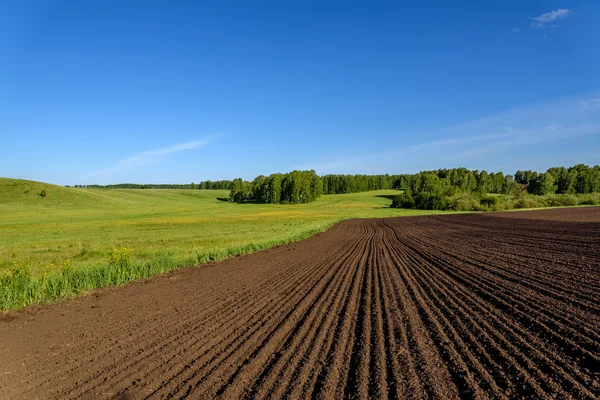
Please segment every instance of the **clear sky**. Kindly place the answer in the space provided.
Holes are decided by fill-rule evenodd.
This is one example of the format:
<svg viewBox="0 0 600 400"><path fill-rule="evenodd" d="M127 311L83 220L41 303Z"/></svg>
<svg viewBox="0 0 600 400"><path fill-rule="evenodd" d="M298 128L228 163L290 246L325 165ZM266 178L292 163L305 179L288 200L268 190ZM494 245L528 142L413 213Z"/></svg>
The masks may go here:
<svg viewBox="0 0 600 400"><path fill-rule="evenodd" d="M253 176L314 167L318 173L402 173L457 166L511 173L522 168L542 170L554 165L600 164L600 1L472 1L468 2L332 1L50 1L7 0L0 2L0 175L65 184L117 183L122 182L182 183Z"/></svg>

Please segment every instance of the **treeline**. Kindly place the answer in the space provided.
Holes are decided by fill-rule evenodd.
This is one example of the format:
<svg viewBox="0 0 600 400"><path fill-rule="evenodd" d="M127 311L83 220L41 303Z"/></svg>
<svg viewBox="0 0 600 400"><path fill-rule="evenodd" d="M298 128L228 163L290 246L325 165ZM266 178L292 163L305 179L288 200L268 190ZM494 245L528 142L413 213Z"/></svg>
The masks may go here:
<svg viewBox="0 0 600 400"><path fill-rule="evenodd" d="M262 203L306 203L314 201L323 194L323 180L316 174L314 170L308 171L296 171L284 174L277 173L266 176L261 175L257 177L251 182L242 180L241 178L233 179L230 191L230 197L232 201L239 202L243 202L252 201Z"/></svg>
<svg viewBox="0 0 600 400"><path fill-rule="evenodd" d="M188 184L142 184L124 183L119 184L101 185L94 184L86 185L73 185L74 188L83 188L106 189L190 189L192 185Z"/></svg>
<svg viewBox="0 0 600 400"><path fill-rule="evenodd" d="M569 168L561 167L554 167L549 169L544 173L539 173L532 171L518 171L515 175L515 182L527 185L529 193L541 195L554 193L559 194L584 194L600 192L600 165L592 167L582 164L577 165Z"/></svg>
<svg viewBox="0 0 600 400"><path fill-rule="evenodd" d="M551 168L542 173L531 171L519 171L514 175L505 175L501 172L493 173L462 168L425 171L411 175L404 175L405 183L404 192L393 199L392 207L437 210L452 210L473 211L491 209L504 209L543 206L594 204L600 196L588 196L600 192L600 166L591 167L581 164L569 168L561 167ZM546 196L543 200L534 196Z"/></svg>
<svg viewBox="0 0 600 400"><path fill-rule="evenodd" d="M72 188L83 188L106 189L181 189L226 190L230 190L232 182L231 180L222 180L212 181L208 180L206 181L202 181L197 184L193 183L187 184L138 184L128 183L104 185L90 184L92 185L73 185ZM72 186L66 185L67 188Z"/></svg>
<svg viewBox="0 0 600 400"><path fill-rule="evenodd" d="M206 181L201 181L198 185L197 189L208 190L230 190L232 185L232 181L230 180L222 180L212 181L208 180Z"/></svg>
<svg viewBox="0 0 600 400"><path fill-rule="evenodd" d="M321 177L323 188L322 194L339 194L360 192L384 189L399 189L404 188L407 175L340 175L330 174ZM193 183L189 184L138 184L128 183L105 185L74 185L73 188L127 189L194 189L231 190L234 182L230 180L220 180L216 181L206 180L197 184ZM252 182L248 182L245 185L247 192L248 186L259 187L259 181L267 179L267 177L259 176ZM243 189L236 188L236 193L244 193L242 197L246 199L255 199L254 193L244 192ZM273 174L268 177L280 176L289 175L287 174Z"/></svg>
<svg viewBox="0 0 600 400"><path fill-rule="evenodd" d="M323 183L323 194L339 194L360 192L385 189L400 189L404 187L406 175L340 175L329 174L322 177Z"/></svg>

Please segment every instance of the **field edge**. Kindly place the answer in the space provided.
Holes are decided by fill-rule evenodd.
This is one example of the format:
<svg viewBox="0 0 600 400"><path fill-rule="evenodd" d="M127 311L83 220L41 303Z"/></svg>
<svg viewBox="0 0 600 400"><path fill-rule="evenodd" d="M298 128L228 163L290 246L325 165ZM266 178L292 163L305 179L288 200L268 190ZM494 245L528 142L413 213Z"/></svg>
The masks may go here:
<svg viewBox="0 0 600 400"><path fill-rule="evenodd" d="M46 305L82 296L99 289L121 286L144 279L169 273L176 270L202 267L209 264L301 241L327 231L335 225L345 220L362 218L343 217L333 221L327 221L320 227L304 231L283 239L258 242L199 253L184 259L174 259L165 254L148 261L131 261L128 249L115 249L109 262L75 269L67 265L53 273L33 277L26 269L16 268L0 277L0 315L18 311L29 307Z"/></svg>

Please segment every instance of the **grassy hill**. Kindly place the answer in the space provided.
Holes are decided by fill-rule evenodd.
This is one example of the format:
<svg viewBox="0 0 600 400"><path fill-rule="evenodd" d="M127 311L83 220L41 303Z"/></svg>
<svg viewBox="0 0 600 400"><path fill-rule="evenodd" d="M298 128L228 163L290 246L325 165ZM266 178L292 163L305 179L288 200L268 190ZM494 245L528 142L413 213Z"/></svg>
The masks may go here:
<svg viewBox="0 0 600 400"><path fill-rule="evenodd" d="M326 229L332 224L344 218L381 217L432 213L428 211L390 209L390 196L398 192L389 190L339 195L327 195L312 203L298 205L238 204L225 201L229 192L216 190L121 189L112 190L67 188L38 182L1 178L0 184L0 285L14 281L13 277L21 272L32 281L54 277L64 277L65 272L92 275L96 278L28 299L0 300L0 308L8 308L65 296L87 289L118 283L180 267L194 265L301 239ZM117 276L101 275L116 268L124 270ZM46 198L39 195L42 189L46 189Z"/></svg>
<svg viewBox="0 0 600 400"><path fill-rule="evenodd" d="M185 190L142 190L128 189L116 190L71 188L33 181L7 178L0 178L0 207L11 208L17 210L24 208L66 209L83 208L81 209L112 208L119 206L127 206L136 207L141 205L160 204L165 200L182 201L189 197L198 198L207 197L199 191ZM43 191L45 196L40 195Z"/></svg>
<svg viewBox="0 0 600 400"><path fill-rule="evenodd" d="M34 207L65 206L89 206L106 203L107 198L100 193L95 194L55 185L40 182L25 180L5 178L0 178L0 205L8 205ZM40 196L43 190L45 194L45 197Z"/></svg>

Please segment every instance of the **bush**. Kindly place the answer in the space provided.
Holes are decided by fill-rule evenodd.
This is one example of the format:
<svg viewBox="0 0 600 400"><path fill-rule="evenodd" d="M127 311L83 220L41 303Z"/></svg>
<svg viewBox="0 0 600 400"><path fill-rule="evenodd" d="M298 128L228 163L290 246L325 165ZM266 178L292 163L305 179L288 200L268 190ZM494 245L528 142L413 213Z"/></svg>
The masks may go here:
<svg viewBox="0 0 600 400"><path fill-rule="evenodd" d="M593 197L589 197L585 198L582 198L579 204L582 205L590 205L592 206L597 205L600 203L598 199Z"/></svg>
<svg viewBox="0 0 600 400"><path fill-rule="evenodd" d="M580 204L580 199L577 198L577 196L566 194L561 194L559 195L553 195L547 196L546 200L546 204L551 207L572 206L576 206Z"/></svg>
<svg viewBox="0 0 600 400"><path fill-rule="evenodd" d="M416 208L423 210L446 210L448 207L448 200L444 195L438 194L426 193L418 193L414 198Z"/></svg>
<svg viewBox="0 0 600 400"><path fill-rule="evenodd" d="M396 208L415 209L413 208L424 210L446 210L449 206L449 199L441 194L424 193L420 193L413 197L409 191L405 191L405 192L393 198L391 207Z"/></svg>
<svg viewBox="0 0 600 400"><path fill-rule="evenodd" d="M46 191L45 187L44 189L42 189L39 195L43 198L45 198L47 194Z"/></svg>
<svg viewBox="0 0 600 400"><path fill-rule="evenodd" d="M480 204L485 207L487 207L489 208L494 206L498 204L499 203L499 199L497 197L489 195L484 195L480 200Z"/></svg>
<svg viewBox="0 0 600 400"><path fill-rule="evenodd" d="M469 193L462 193L453 197L449 200L448 209L455 211L482 211L483 209L478 201L477 197Z"/></svg>
<svg viewBox="0 0 600 400"><path fill-rule="evenodd" d="M524 196L518 199L514 207L517 209L535 208L539 208L546 207L545 200L542 196L531 196L527 195L529 196Z"/></svg>
<svg viewBox="0 0 600 400"><path fill-rule="evenodd" d="M391 206L393 208L402 208L411 209L415 208L415 201L411 194L410 193L405 191L401 194L394 197Z"/></svg>

